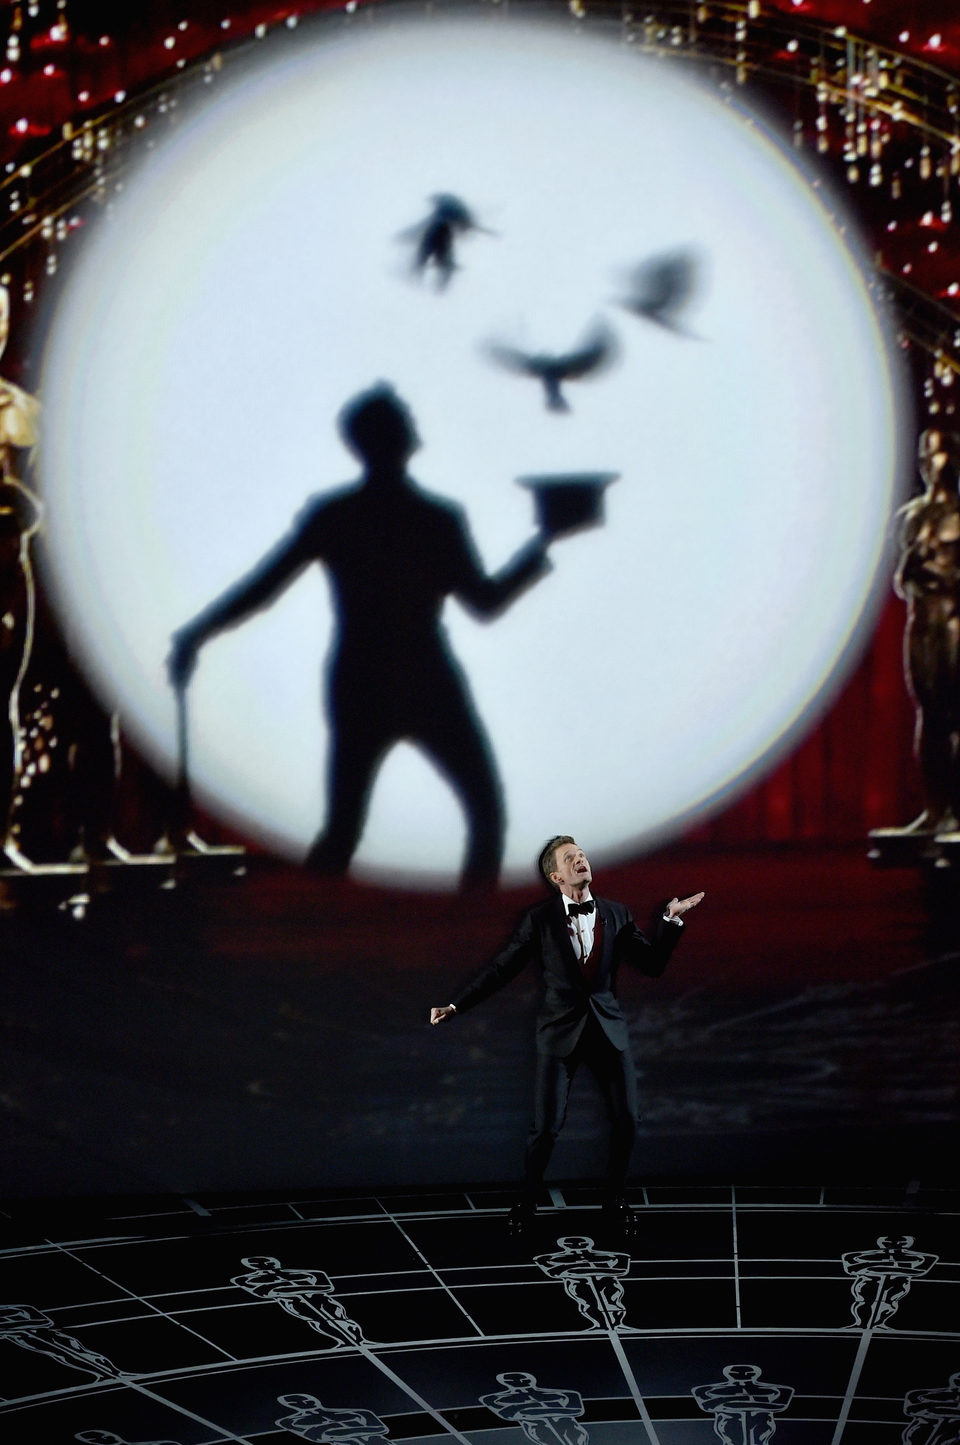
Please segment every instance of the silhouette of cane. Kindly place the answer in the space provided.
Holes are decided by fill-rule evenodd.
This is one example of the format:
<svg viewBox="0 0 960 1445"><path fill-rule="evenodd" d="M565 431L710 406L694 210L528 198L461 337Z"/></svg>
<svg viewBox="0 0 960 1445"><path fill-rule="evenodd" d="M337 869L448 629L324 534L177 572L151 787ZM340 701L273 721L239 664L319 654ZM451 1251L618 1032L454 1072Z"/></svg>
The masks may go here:
<svg viewBox="0 0 960 1445"><path fill-rule="evenodd" d="M174 791L172 826L173 841L178 845L182 845L187 837L192 803L189 779L189 742L187 700L187 682L179 681L175 684L177 769Z"/></svg>

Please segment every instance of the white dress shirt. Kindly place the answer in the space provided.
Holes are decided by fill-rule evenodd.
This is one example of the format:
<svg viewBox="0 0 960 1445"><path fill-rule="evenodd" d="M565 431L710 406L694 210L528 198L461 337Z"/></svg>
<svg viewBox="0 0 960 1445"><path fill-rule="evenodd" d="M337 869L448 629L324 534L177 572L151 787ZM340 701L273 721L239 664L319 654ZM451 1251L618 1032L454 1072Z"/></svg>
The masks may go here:
<svg viewBox="0 0 960 1445"><path fill-rule="evenodd" d="M562 894L568 930L578 960L582 963L588 958L593 946L596 914L596 908L588 914L570 914L570 907L574 900ZM581 897L580 902L592 901L588 888Z"/></svg>

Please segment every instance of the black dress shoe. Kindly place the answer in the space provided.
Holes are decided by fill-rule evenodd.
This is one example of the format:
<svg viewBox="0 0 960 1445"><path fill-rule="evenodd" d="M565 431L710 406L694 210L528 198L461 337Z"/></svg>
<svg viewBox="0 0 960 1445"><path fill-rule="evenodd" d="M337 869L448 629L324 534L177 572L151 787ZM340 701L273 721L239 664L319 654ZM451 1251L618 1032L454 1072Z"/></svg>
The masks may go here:
<svg viewBox="0 0 960 1445"><path fill-rule="evenodd" d="M536 1213L536 1203L523 1197L513 1202L507 1216L508 1227L512 1233L524 1233L531 1225Z"/></svg>

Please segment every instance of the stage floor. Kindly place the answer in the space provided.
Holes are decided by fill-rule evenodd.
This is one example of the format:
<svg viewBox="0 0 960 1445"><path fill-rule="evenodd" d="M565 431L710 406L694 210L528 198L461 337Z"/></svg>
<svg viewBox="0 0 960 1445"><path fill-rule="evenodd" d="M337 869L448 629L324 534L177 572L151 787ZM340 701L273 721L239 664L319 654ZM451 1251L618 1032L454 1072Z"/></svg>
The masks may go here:
<svg viewBox="0 0 960 1445"><path fill-rule="evenodd" d="M276 1445L295 1436L332 1445L455 1440L464 1445L708 1445L712 1441L814 1445L890 1445L913 1423L912 1440L955 1440L960 1432L960 1389L949 1383L960 1363L960 1194L914 1182L900 1187L660 1185L634 1191L640 1230L631 1241L604 1233L593 1197L578 1187L558 1185L526 1238L511 1237L503 1214L507 1196L495 1190L178 1197L8 1203L0 1214L0 1420L9 1440L82 1440L103 1445L205 1445L224 1440Z"/></svg>

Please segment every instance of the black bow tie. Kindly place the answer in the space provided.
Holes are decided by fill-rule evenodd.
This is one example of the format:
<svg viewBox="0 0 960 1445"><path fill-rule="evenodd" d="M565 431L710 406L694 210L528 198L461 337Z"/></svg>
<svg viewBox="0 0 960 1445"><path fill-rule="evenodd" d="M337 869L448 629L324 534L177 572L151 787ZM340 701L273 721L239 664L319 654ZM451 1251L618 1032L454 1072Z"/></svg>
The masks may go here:
<svg viewBox="0 0 960 1445"><path fill-rule="evenodd" d="M582 903L570 903L568 906L568 915L590 914L594 911L595 905L594 900L589 900Z"/></svg>

